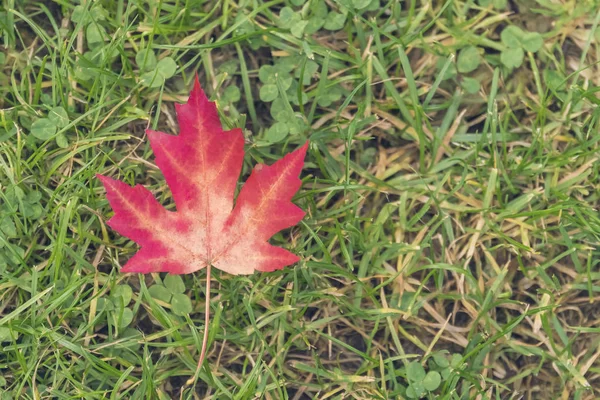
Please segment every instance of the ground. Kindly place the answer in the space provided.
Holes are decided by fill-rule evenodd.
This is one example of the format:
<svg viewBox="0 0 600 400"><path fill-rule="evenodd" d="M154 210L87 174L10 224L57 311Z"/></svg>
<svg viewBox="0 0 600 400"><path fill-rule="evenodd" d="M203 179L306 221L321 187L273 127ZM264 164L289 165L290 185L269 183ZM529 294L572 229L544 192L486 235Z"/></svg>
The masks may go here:
<svg viewBox="0 0 600 400"><path fill-rule="evenodd" d="M397 399L404 398L479 399L591 399L600 397L600 309L597 302L600 289L600 173L599 160L600 6L595 0L458 0L454 1L298 0L6 1L0 13L0 383L1 399L75 398L184 399ZM208 356L196 382L185 384L194 374L204 331L205 271L183 276L121 274L120 269L138 248L105 225L112 213L96 173L148 187L161 203L172 209L171 195L156 165L144 129L178 133L174 104L187 100L196 73L210 98L217 102L224 126L245 128L246 157L239 187L257 162L271 163L310 139L301 189L293 201L308 213L300 224L275 236L271 242L301 256L301 262L279 271L237 277L213 270Z"/></svg>

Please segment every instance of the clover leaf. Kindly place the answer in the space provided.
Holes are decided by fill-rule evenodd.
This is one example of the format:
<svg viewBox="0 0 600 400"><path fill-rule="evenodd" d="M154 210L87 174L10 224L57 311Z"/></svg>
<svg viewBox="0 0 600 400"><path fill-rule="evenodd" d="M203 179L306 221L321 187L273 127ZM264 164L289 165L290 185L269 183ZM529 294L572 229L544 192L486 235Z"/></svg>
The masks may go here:
<svg viewBox="0 0 600 400"><path fill-rule="evenodd" d="M89 49L100 47L104 43L104 39L106 34L104 28L97 23L93 22L88 25L86 29L86 37Z"/></svg>
<svg viewBox="0 0 600 400"><path fill-rule="evenodd" d="M501 34L501 41L506 47L501 53L500 57L502 64L509 68L518 68L523 62L525 51L532 52L538 52L542 47L544 42L542 36L537 32L525 32L518 27L511 25L504 29Z"/></svg>
<svg viewBox="0 0 600 400"><path fill-rule="evenodd" d="M157 62L156 56L154 52L150 49L141 49L136 55L135 59L136 63L141 70L146 71L150 71L156 68Z"/></svg>
<svg viewBox="0 0 600 400"><path fill-rule="evenodd" d="M187 295L181 293L173 295L171 302L172 309L175 314L179 316L184 316L192 312L193 309L191 301Z"/></svg>
<svg viewBox="0 0 600 400"><path fill-rule="evenodd" d="M342 95L342 91L340 87L336 86L331 88L327 88L324 93L318 97L317 102L320 107L329 107L333 103L341 99Z"/></svg>
<svg viewBox="0 0 600 400"><path fill-rule="evenodd" d="M98 310L107 312L108 319L113 325L119 329L123 329L130 325L134 317L133 310L127 307L132 298L133 292L129 285L118 285L112 289L110 296L98 299L97 306Z"/></svg>
<svg viewBox="0 0 600 400"><path fill-rule="evenodd" d="M441 382L441 374L436 371L429 371L425 377L422 381L425 390L430 391L434 391L440 386Z"/></svg>
<svg viewBox="0 0 600 400"><path fill-rule="evenodd" d="M332 11L328 13L325 19L323 27L328 30L335 31L342 29L344 27L346 20L346 15Z"/></svg>
<svg viewBox="0 0 600 400"><path fill-rule="evenodd" d="M149 71L145 73L141 76L141 80L142 84L148 87L153 88L159 87L163 85L167 79L171 78L175 73L177 69L177 65L173 59L169 57L166 57L158 61L154 70Z"/></svg>
<svg viewBox="0 0 600 400"><path fill-rule="evenodd" d="M234 103L238 102L241 98L241 94L240 90L237 86L233 85L231 85L224 89L223 92L222 96L222 100L227 103Z"/></svg>
<svg viewBox="0 0 600 400"><path fill-rule="evenodd" d="M279 93L278 87L274 84L264 84L260 89L259 95L261 100L265 102L272 102L278 97Z"/></svg>
<svg viewBox="0 0 600 400"><path fill-rule="evenodd" d="M506 67L511 68L518 68L522 64L524 57L524 52L522 48L518 47L519 48L509 48L501 52L501 61Z"/></svg>
<svg viewBox="0 0 600 400"><path fill-rule="evenodd" d="M434 353L432 358L437 367L443 368L447 368L450 364L450 363L446 357L444 352L436 352L438 353Z"/></svg>
<svg viewBox="0 0 600 400"><path fill-rule="evenodd" d="M169 290L171 294L179 294L185 292L185 285L182 279L179 275L174 275L168 274L163 281L164 286Z"/></svg>
<svg viewBox="0 0 600 400"><path fill-rule="evenodd" d="M277 122L271 126L268 130L265 136L265 140L271 143L276 143L282 141L288 135L290 130L288 124L284 122Z"/></svg>
<svg viewBox="0 0 600 400"><path fill-rule="evenodd" d="M48 115L48 118L56 127L61 128L67 126L69 122L69 118L66 110L62 106L52 107Z"/></svg>
<svg viewBox="0 0 600 400"><path fill-rule="evenodd" d="M56 134L57 128L55 124L51 120L47 118L41 118L33 122L30 133L35 137L41 140L47 140L51 138Z"/></svg>
<svg viewBox="0 0 600 400"><path fill-rule="evenodd" d="M406 390L406 396L410 398L417 399L422 397L429 392L432 392L438 389L442 381L442 375L437 370L433 369L427 372L419 361L413 361L406 366L406 375L408 383L408 386ZM434 364L430 363L430 368L440 368L438 364L435 361L437 358L441 364L445 363L441 360L446 358L443 355L439 356L434 354Z"/></svg>
<svg viewBox="0 0 600 400"><path fill-rule="evenodd" d="M417 381L421 381L425 378L426 374L424 367L419 362L415 361L409 363L406 368L406 372L408 380L411 381L415 382Z"/></svg>
<svg viewBox="0 0 600 400"><path fill-rule="evenodd" d="M521 47L521 38L524 33L519 27L512 25L505 28L501 33L501 40L503 44L510 48L517 48Z"/></svg>
<svg viewBox="0 0 600 400"><path fill-rule="evenodd" d="M300 14L294 12L294 11L291 7L285 6L287 7L283 7L280 11L279 18L279 25L283 28L289 27L292 24L300 20L301 18Z"/></svg>
<svg viewBox="0 0 600 400"><path fill-rule="evenodd" d="M148 291L151 297L157 300L159 300L165 303L170 303L170 302L172 295L170 291L164 286L159 284L156 284L148 288Z"/></svg>
<svg viewBox="0 0 600 400"><path fill-rule="evenodd" d="M17 337L17 332L11 330L10 328L6 327L0 327L0 343L13 341L12 340Z"/></svg>
<svg viewBox="0 0 600 400"><path fill-rule="evenodd" d="M464 73L468 73L474 71L479 65L481 60L479 52L477 48L473 46L469 46L461 50L458 56L457 61L457 68L459 72Z"/></svg>
<svg viewBox="0 0 600 400"><path fill-rule="evenodd" d="M372 0L351 0L352 4L356 9L360 10L366 8L370 5L371 1Z"/></svg>
<svg viewBox="0 0 600 400"><path fill-rule="evenodd" d="M537 32L526 32L521 39L522 46L524 50L531 52L536 52L540 50L544 43L542 36Z"/></svg>
<svg viewBox="0 0 600 400"><path fill-rule="evenodd" d="M461 86L466 92L470 94L474 94L478 92L480 89L480 84L478 80L474 78L467 77L463 77L462 79Z"/></svg>
<svg viewBox="0 0 600 400"><path fill-rule="evenodd" d="M116 285L112 290L111 295L113 303L122 305L127 306L130 302L132 298L133 292L129 285Z"/></svg>
<svg viewBox="0 0 600 400"><path fill-rule="evenodd" d="M302 84L304 85L308 85L312 82L311 81L318 69L318 65L315 61L309 60L306 64L304 69L304 73L302 79ZM295 73L295 78L300 78L301 73L302 69L298 68Z"/></svg>
<svg viewBox="0 0 600 400"><path fill-rule="evenodd" d="M12 238L17 236L17 230L15 225L12 219L7 215L1 218L0 219L0 232L4 234L6 238Z"/></svg>
<svg viewBox="0 0 600 400"><path fill-rule="evenodd" d="M63 133L56 135L58 128L63 128L67 126L69 122L69 118L66 110L60 106L56 106L51 109L47 118L40 118L33 122L31 126L30 133L36 138L44 141L54 137L58 146L64 148L68 146L68 141Z"/></svg>
<svg viewBox="0 0 600 400"><path fill-rule="evenodd" d="M167 275L164 279L162 284L156 284L150 287L148 290L151 297L171 305L172 312L179 316L184 316L190 313L193 309L191 301L185 293L185 285L182 279L179 275Z"/></svg>
<svg viewBox="0 0 600 400"><path fill-rule="evenodd" d="M437 59L436 66L437 71L441 73L443 71L443 73L442 80L446 80L451 79L457 76L458 72L455 63L449 63L444 72L443 70L444 68L449 59L441 57Z"/></svg>
<svg viewBox="0 0 600 400"><path fill-rule="evenodd" d="M56 144L61 148L67 148L69 144L68 141L67 137L64 134L60 133L57 136L56 134L55 140Z"/></svg>

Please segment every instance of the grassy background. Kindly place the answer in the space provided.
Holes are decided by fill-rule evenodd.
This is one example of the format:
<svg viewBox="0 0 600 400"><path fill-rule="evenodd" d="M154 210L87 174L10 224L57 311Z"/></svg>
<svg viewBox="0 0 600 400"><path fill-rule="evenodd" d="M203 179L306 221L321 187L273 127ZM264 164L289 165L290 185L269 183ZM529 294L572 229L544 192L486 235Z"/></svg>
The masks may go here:
<svg viewBox="0 0 600 400"><path fill-rule="evenodd" d="M422 394L426 398L465 399L558 398L588 399L600 397L599 241L600 235L599 101L600 9L597 1L469 0L462 1L274 0L56 1L5 0L0 16L0 191L0 399L83 398L346 399L398 399ZM215 272L208 359L194 388L184 384L195 371L204 319L204 272L171 281L162 276L121 275L118 268L137 251L135 245L104 226L111 213L96 172L149 186L163 204L170 205L170 195L143 134L146 127L177 133L174 103L185 101L195 72L209 95L217 101L226 125L246 127L248 146L243 178L257 161L270 163L310 137L311 145L297 203L309 213L301 224L273 240L299 253L304 260L292 269L238 278ZM182 291L192 304L174 300Z"/></svg>

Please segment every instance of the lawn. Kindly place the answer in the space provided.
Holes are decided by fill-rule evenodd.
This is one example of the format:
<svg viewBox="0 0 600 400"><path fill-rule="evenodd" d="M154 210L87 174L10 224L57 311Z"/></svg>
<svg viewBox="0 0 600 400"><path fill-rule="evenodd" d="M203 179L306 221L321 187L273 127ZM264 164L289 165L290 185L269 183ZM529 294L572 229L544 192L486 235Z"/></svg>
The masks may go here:
<svg viewBox="0 0 600 400"><path fill-rule="evenodd" d="M0 399L587 399L600 398L600 192L600 4L593 0L270 0L102 0L56 1L5 0L0 8L0 388ZM96 173L147 187L168 210L176 209L168 185L156 165L145 129L179 133L174 104L186 102L196 75L211 100L216 101L224 127L244 129L246 151L239 189L257 163L271 164L309 140L300 189L293 201L307 213L298 225L275 235L270 242L297 254L302 261L278 271L235 276L213 269L210 326L205 327L206 271L183 275L120 273L139 246L105 224L113 213ZM209 348L201 370L196 369L205 329Z"/></svg>

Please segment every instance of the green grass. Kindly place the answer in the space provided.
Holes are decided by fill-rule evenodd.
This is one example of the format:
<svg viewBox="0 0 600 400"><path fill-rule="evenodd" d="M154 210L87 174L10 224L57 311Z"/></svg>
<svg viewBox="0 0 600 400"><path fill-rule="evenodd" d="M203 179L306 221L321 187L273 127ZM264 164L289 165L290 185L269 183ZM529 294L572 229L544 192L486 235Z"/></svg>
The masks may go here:
<svg viewBox="0 0 600 400"><path fill-rule="evenodd" d="M102 1L90 2L6 0L0 13L0 380L1 399L174 399L399 399L422 393L424 398L461 399L556 398L589 399L600 397L600 309L596 303L600 289L600 170L599 99L600 15L596 1L565 2L480 0L417 2L342 0ZM256 162L273 162L308 138L312 142L296 203L308 212L302 223L272 240L302 256L300 264L280 271L238 278L214 271L209 351L195 387L184 386L195 370L204 328L204 271L170 282L160 275L136 276L119 274L119 267L136 252L135 244L111 231L104 223L112 215L96 172L148 186L162 203L172 208L170 194L143 133L147 127L177 133L174 103L185 101L196 72L209 96L217 101L225 126L246 128L248 145L243 180ZM168 291L183 291L191 301L192 312L173 300Z"/></svg>

